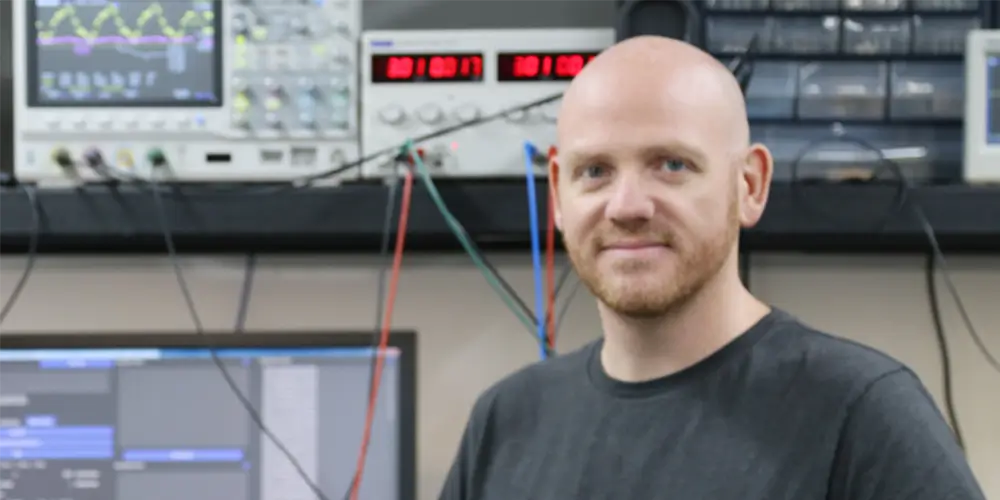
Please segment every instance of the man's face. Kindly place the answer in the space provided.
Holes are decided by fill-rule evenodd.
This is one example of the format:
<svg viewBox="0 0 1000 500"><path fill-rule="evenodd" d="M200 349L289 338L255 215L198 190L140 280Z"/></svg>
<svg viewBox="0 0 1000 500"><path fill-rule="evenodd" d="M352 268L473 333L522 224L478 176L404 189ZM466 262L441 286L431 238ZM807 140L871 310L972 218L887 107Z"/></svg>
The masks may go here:
<svg viewBox="0 0 1000 500"><path fill-rule="evenodd" d="M720 271L735 248L740 226L739 157L713 133L713 124L697 103L658 104L642 99L619 98L611 102L575 105L569 111L565 106L560 121L557 193L559 221L568 253L583 282L605 305L624 316L651 317L662 315L697 292Z"/></svg>

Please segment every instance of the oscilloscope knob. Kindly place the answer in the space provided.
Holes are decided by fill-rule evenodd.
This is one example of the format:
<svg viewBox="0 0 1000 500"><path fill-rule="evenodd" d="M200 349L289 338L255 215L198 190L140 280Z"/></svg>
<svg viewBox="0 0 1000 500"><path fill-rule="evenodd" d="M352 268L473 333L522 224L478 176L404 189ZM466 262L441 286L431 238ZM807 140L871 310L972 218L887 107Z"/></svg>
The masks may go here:
<svg viewBox="0 0 1000 500"><path fill-rule="evenodd" d="M302 35L307 35L310 31L310 27L307 21L301 18L296 17L291 19L289 23L291 29L294 33Z"/></svg>
<svg viewBox="0 0 1000 500"><path fill-rule="evenodd" d="M283 125L280 118L277 114L273 113L268 113L265 117L265 121L268 126L273 129L280 129Z"/></svg>
<svg viewBox="0 0 1000 500"><path fill-rule="evenodd" d="M234 35L248 35L250 31L249 23L244 14L236 14L232 19L232 30Z"/></svg>
<svg viewBox="0 0 1000 500"><path fill-rule="evenodd" d="M265 85L269 93L273 96L279 96L284 93L284 88L282 84L270 78L265 81Z"/></svg>

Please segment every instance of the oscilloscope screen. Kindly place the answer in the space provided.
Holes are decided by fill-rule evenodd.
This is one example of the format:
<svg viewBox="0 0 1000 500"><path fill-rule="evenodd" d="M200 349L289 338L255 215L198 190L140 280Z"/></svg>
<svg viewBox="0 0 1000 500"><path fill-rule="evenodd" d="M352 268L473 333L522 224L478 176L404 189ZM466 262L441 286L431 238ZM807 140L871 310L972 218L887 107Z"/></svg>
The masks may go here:
<svg viewBox="0 0 1000 500"><path fill-rule="evenodd" d="M27 33L28 105L39 107L88 107L101 106L124 107L212 107L222 105L222 8L220 0L31 0L26 11Z"/></svg>
<svg viewBox="0 0 1000 500"><path fill-rule="evenodd" d="M990 145L1000 145L1000 53L988 55L987 72L987 140Z"/></svg>

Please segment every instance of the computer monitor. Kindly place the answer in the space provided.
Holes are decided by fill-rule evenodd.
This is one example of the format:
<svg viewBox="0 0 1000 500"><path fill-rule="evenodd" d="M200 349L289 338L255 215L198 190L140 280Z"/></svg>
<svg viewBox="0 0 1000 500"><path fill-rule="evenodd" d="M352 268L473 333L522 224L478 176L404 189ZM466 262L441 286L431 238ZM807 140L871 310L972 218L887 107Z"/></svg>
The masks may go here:
<svg viewBox="0 0 1000 500"><path fill-rule="evenodd" d="M136 500L269 500L313 499L317 498L279 449L264 436L225 381L206 346L214 346L218 358L266 424L330 500L341 500L354 476L364 425L373 354L371 333L319 333L229 334L112 334L84 335L4 334L0 340L0 474L4 499ZM415 500L415 334L395 333L386 355L360 498L368 500Z"/></svg>
<svg viewBox="0 0 1000 500"><path fill-rule="evenodd" d="M972 183L1000 183L1000 30L978 30L969 33L966 51L966 96L964 169L966 181Z"/></svg>

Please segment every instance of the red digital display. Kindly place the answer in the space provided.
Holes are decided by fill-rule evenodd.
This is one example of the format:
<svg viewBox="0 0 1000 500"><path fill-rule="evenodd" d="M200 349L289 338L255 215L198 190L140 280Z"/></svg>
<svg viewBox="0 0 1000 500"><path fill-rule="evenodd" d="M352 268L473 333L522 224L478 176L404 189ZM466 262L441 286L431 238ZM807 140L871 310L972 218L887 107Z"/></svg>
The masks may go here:
<svg viewBox="0 0 1000 500"><path fill-rule="evenodd" d="M425 54L380 54L371 56L372 70L371 79L372 83L393 83L397 82L416 83L451 82L481 82L483 78L483 55L479 53L445 53Z"/></svg>
<svg viewBox="0 0 1000 500"><path fill-rule="evenodd" d="M557 53L498 53L497 79L502 82L525 81L567 81L572 79L582 70L585 65L597 56L598 52L561 52Z"/></svg>

